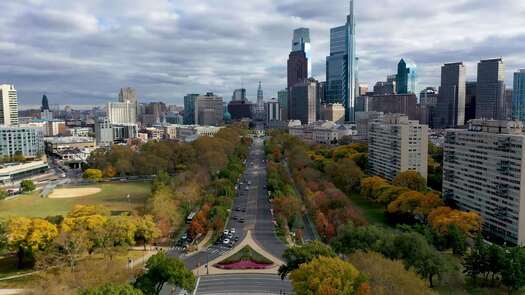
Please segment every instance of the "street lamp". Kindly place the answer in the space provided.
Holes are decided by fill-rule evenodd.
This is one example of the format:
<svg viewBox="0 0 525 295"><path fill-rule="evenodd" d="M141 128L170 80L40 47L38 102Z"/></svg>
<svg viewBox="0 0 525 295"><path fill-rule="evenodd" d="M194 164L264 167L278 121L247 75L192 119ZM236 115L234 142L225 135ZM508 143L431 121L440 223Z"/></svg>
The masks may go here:
<svg viewBox="0 0 525 295"><path fill-rule="evenodd" d="M129 214L131 215L131 204L130 199L130 195L129 193L126 197L128 201Z"/></svg>

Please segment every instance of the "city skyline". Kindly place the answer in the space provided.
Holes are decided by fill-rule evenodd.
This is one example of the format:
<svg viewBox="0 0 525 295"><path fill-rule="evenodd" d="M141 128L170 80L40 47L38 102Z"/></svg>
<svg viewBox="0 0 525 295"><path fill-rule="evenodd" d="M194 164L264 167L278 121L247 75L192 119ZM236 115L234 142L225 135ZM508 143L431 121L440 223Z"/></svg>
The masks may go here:
<svg viewBox="0 0 525 295"><path fill-rule="evenodd" d="M277 91L286 87L286 61L293 29L303 27L311 29L313 77L321 81L325 80L325 58L329 53L330 28L340 25L348 10L348 0L331 1L329 5L320 0L302 1L291 0L275 2L261 1L233 1L226 7L215 5L216 1L202 1L197 6L188 1L179 1L176 5L167 1L148 2L136 0L125 2L126 11L115 9L124 3L115 0L105 4L56 2L51 3L23 1L0 4L0 8L6 12L0 23L7 31L0 39L0 55L8 57L0 67L0 82L17 86L20 105L38 105L43 94L47 94L51 104L71 105L90 104L102 105L116 99L119 88L129 86L135 88L141 101L164 101L181 105L185 94L214 92L223 97L230 97L233 90L244 85L249 99L255 100L258 81L262 81L267 99L277 96ZM525 66L525 20L520 17L525 11L525 2L514 0L493 2L478 0L421 2L417 1L394 2L385 0L372 3L356 0L357 34L357 55L360 59L359 72L360 81L371 85L396 71L396 65L400 58L408 58L418 64L418 87L439 86L441 64L463 61L467 69L467 80L475 81L478 60L503 57L505 64L505 85L512 87L512 74ZM491 17L491 24L484 24L478 20ZM17 31L23 27L27 34ZM474 14L464 13L474 10Z"/></svg>

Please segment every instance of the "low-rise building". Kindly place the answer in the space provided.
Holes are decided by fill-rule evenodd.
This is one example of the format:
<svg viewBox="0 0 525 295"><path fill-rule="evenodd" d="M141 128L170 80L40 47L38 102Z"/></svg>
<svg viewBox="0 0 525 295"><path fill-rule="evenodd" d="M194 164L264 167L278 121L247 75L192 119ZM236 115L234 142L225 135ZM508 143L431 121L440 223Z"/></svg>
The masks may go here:
<svg viewBox="0 0 525 295"><path fill-rule="evenodd" d="M333 122L337 124L343 124L345 120L345 109L343 105L338 103L333 103L335 104L325 104L321 105L320 115L322 121L329 121Z"/></svg>
<svg viewBox="0 0 525 295"><path fill-rule="evenodd" d="M47 172L49 168L47 161L44 156L44 160L40 160L23 163L18 163L0 164L0 184L2 185L9 184L15 181L21 180L27 178Z"/></svg>
<svg viewBox="0 0 525 295"><path fill-rule="evenodd" d="M368 139L369 159L368 163L369 173L372 175L379 176L391 181L399 174L406 171L414 171L419 172L426 180L427 176L428 146L428 125L420 125L418 121L409 120L407 116L396 114L384 115L383 119L375 121L369 124Z"/></svg>
<svg viewBox="0 0 525 295"><path fill-rule="evenodd" d="M512 244L525 245L525 136L523 132L523 123L518 121L501 121L476 119L469 121L467 129L446 129L444 147L443 182L443 197L447 200L453 200L461 210L479 212L483 220L484 231L494 237Z"/></svg>
<svg viewBox="0 0 525 295"><path fill-rule="evenodd" d="M44 138L45 148L46 154L55 154L62 151L66 150L75 149L96 149L96 141L94 138L88 137L68 136L70 137L48 137Z"/></svg>
<svg viewBox="0 0 525 295"><path fill-rule="evenodd" d="M357 130L355 125L347 125L337 124L333 122L329 121L318 121L313 123L306 125L293 126L289 127L289 134L298 137L307 142L322 144L336 144L342 138L346 136L352 136L357 134Z"/></svg>

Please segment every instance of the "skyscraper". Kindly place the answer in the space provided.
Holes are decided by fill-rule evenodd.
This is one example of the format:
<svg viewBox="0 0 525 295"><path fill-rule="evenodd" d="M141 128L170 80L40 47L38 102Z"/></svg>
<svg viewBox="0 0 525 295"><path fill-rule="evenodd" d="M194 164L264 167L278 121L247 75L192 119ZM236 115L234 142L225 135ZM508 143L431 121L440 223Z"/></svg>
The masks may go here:
<svg viewBox="0 0 525 295"><path fill-rule="evenodd" d="M312 63L311 56L310 33L308 28L299 28L294 31L292 45L292 52L304 52L307 60L307 78L312 76L311 75Z"/></svg>
<svg viewBox="0 0 525 295"><path fill-rule="evenodd" d="M318 94L317 96L318 82L313 79L308 79L301 83L297 84L290 89L290 106L289 104L290 112L290 120L300 120L302 124L309 124L315 122L317 113L316 111Z"/></svg>
<svg viewBox="0 0 525 295"><path fill-rule="evenodd" d="M396 88L397 86L396 93L401 94L416 93L417 82L417 74L416 67L415 63L409 61L405 61L405 59L401 59L398 64L397 81Z"/></svg>
<svg viewBox="0 0 525 295"><path fill-rule="evenodd" d="M232 101L245 101L246 99L246 89L244 88L240 88L242 89L238 89L234 90L232 98Z"/></svg>
<svg viewBox="0 0 525 295"><path fill-rule="evenodd" d="M42 103L41 110L42 112L46 110L49 110L49 104L47 96L44 94L42 98Z"/></svg>
<svg viewBox="0 0 525 295"><path fill-rule="evenodd" d="M525 121L525 69L521 69L520 71L514 73L513 95L512 104L512 117L516 120Z"/></svg>
<svg viewBox="0 0 525 295"><path fill-rule="evenodd" d="M288 92L285 88L285 90L278 91L278 100L281 110L281 118L283 121L287 121L288 119Z"/></svg>
<svg viewBox="0 0 525 295"><path fill-rule="evenodd" d="M356 54L355 29L354 1L350 0L350 12L347 17L347 21L345 25L331 29L330 34L330 55L326 60L326 96L325 102L330 103L342 103L345 107L345 117L346 121L354 121L354 107L356 91L356 65L357 61Z"/></svg>
<svg viewBox="0 0 525 295"><path fill-rule="evenodd" d="M466 88L465 109L465 123L467 123L471 120L476 118L476 104L477 86L477 82L473 81L469 82L466 82Z"/></svg>
<svg viewBox="0 0 525 295"><path fill-rule="evenodd" d="M135 89L134 89L130 87L124 87L126 88L121 88L119 94L119 102L124 102L128 101L131 103L137 103L138 101L137 93L136 93Z"/></svg>
<svg viewBox="0 0 525 295"><path fill-rule="evenodd" d="M436 128L454 128L458 126L463 126L465 122L465 105L466 69L462 62L446 64L441 68L441 84L439 91L437 106L436 122L432 125Z"/></svg>
<svg viewBox="0 0 525 295"><path fill-rule="evenodd" d="M476 104L476 118L493 119L503 119L505 115L505 104L504 93L505 89L504 78L504 65L503 61L500 57L499 59L483 60L478 63L478 68Z"/></svg>
<svg viewBox="0 0 525 295"><path fill-rule="evenodd" d="M15 126L19 124L18 109L18 105L17 92L14 85L9 85L5 84L0 86L0 125L9 126Z"/></svg>
<svg viewBox="0 0 525 295"><path fill-rule="evenodd" d="M196 124L195 113L195 104L196 98L201 94L187 94L184 98L184 113L183 120L184 124L189 125Z"/></svg>

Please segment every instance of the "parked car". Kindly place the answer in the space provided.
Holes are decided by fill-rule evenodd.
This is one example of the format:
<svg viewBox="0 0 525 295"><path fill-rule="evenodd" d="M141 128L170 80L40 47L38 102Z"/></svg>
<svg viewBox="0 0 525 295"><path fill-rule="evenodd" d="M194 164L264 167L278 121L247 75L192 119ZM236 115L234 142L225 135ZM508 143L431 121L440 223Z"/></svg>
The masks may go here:
<svg viewBox="0 0 525 295"><path fill-rule="evenodd" d="M229 233L229 231L228 230L224 230L223 233L223 235L227 236Z"/></svg>
<svg viewBox="0 0 525 295"><path fill-rule="evenodd" d="M235 228L231 228L230 231L231 234L235 234L236 233L236 229Z"/></svg>
<svg viewBox="0 0 525 295"><path fill-rule="evenodd" d="M223 244L227 245L230 244L231 240L230 242L230 239L224 239L223 242Z"/></svg>

